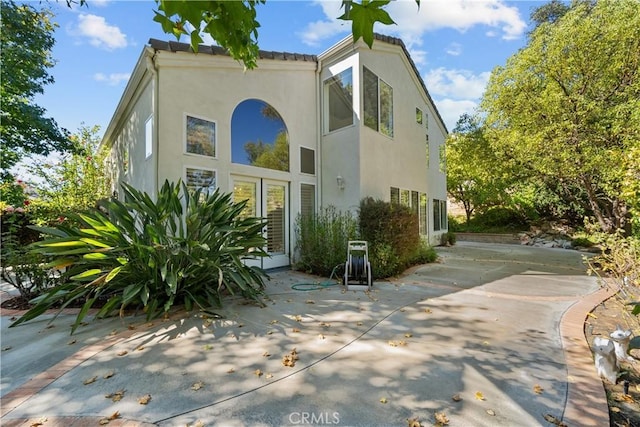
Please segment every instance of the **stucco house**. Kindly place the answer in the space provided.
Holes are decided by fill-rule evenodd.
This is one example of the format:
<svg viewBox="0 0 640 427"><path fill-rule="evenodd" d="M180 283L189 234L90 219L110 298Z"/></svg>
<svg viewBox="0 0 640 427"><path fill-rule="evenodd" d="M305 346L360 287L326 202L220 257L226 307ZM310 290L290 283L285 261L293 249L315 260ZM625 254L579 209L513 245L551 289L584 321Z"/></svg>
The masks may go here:
<svg viewBox="0 0 640 427"><path fill-rule="evenodd" d="M144 48L102 141L110 150L108 161L116 191L121 181L154 195L165 180L176 181L180 178L191 188L201 187L234 193L234 200L249 199L248 214L267 217L270 221L266 231L270 258L263 259L263 268L269 268L290 265L295 247L295 218L301 213L314 212L320 206L334 206L341 210L356 210L361 199L367 196L410 206L419 217L421 234L432 244L439 243L441 234L447 231L444 147L447 130L403 42L399 39L376 34L372 50L361 41L354 44L349 36L319 55L261 51L257 69L248 71L217 46L200 46L198 55L193 53L188 44L151 39Z"/></svg>

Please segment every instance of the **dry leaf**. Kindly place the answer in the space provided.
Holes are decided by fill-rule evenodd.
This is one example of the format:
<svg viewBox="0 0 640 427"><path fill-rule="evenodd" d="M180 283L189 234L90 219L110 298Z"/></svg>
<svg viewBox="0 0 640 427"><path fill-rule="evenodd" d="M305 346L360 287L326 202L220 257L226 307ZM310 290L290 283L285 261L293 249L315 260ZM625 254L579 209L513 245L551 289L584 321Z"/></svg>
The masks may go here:
<svg viewBox="0 0 640 427"><path fill-rule="evenodd" d="M456 402L460 402L462 400L462 396L461 398L460 394L456 394L452 396L452 400Z"/></svg>
<svg viewBox="0 0 640 427"><path fill-rule="evenodd" d="M267 332L267 335L271 335L275 332L271 330Z"/></svg>
<svg viewBox="0 0 640 427"><path fill-rule="evenodd" d="M113 330L108 334L111 336L113 336L117 334L118 332L117 330Z"/></svg>
<svg viewBox="0 0 640 427"><path fill-rule="evenodd" d="M113 372L115 371L110 371L104 375L103 378L106 379L113 377L115 373Z"/></svg>
<svg viewBox="0 0 640 427"><path fill-rule="evenodd" d="M487 409L486 412L488 415L492 416L496 416L496 415L495 411L491 409Z"/></svg>
<svg viewBox="0 0 640 427"><path fill-rule="evenodd" d="M244 326L244 324L242 323L240 323L236 326L239 328L245 327Z"/></svg>
<svg viewBox="0 0 640 427"><path fill-rule="evenodd" d="M68 345L72 345L76 343L78 341L74 339L72 340L67 343Z"/></svg>
<svg viewBox="0 0 640 427"><path fill-rule="evenodd" d="M202 381L198 381L191 386L191 390L197 391L204 387L204 383Z"/></svg>
<svg viewBox="0 0 640 427"><path fill-rule="evenodd" d="M591 312L587 313L587 316L591 317L595 319L599 318L596 316L598 315L596 315Z"/></svg>
<svg viewBox="0 0 640 427"><path fill-rule="evenodd" d="M567 424L566 424L559 419L554 416L550 414L545 414L544 417L546 421L555 425L559 427L567 427Z"/></svg>
<svg viewBox="0 0 640 427"><path fill-rule="evenodd" d="M489 346L491 344L487 341L483 341L483 345L485 346Z"/></svg>
<svg viewBox="0 0 640 427"><path fill-rule="evenodd" d="M432 313L432 310L428 308L427 307L424 311L425 313L430 314Z"/></svg>
<svg viewBox="0 0 640 427"><path fill-rule="evenodd" d="M309 304L314 304L316 303L312 300L306 300L306 302L304 303Z"/></svg>
<svg viewBox="0 0 640 427"><path fill-rule="evenodd" d="M1 351L7 351L11 349L13 347L9 346L6 346L8 347L3 347Z"/></svg>
<svg viewBox="0 0 640 427"><path fill-rule="evenodd" d="M268 372L265 376L266 379L271 379L273 376L273 374L269 373Z"/></svg>
<svg viewBox="0 0 640 427"><path fill-rule="evenodd" d="M261 355L264 357L269 357L272 355L267 351L266 351Z"/></svg>
<svg viewBox="0 0 640 427"><path fill-rule="evenodd" d="M44 425L45 421L46 423L48 419L45 417L41 417L39 420L31 424L30 427L38 427Z"/></svg>
<svg viewBox="0 0 640 427"><path fill-rule="evenodd" d="M138 346L136 349L137 351L141 351L145 349L145 347L141 345L142 346Z"/></svg>
<svg viewBox="0 0 640 427"><path fill-rule="evenodd" d="M96 376L93 377L88 379L85 379L83 382L84 385L86 385L90 384L96 381L98 377Z"/></svg>
<svg viewBox="0 0 640 427"><path fill-rule="evenodd" d="M363 322L359 321L357 322L357 326L362 326L363 324Z"/></svg>
<svg viewBox="0 0 640 427"><path fill-rule="evenodd" d="M475 394L475 398L479 400L485 400L485 398L482 392L478 391Z"/></svg>
<svg viewBox="0 0 640 427"><path fill-rule="evenodd" d="M412 336L412 334L410 333L406 333L403 335L407 338L411 338Z"/></svg>
<svg viewBox="0 0 640 427"><path fill-rule="evenodd" d="M544 389L538 384L535 384L533 388L533 390L536 394L540 394L542 393Z"/></svg>
<svg viewBox="0 0 640 427"><path fill-rule="evenodd" d="M123 356L129 353L127 352L129 351L124 350L122 352L121 350L118 354L117 352L117 356Z"/></svg>
<svg viewBox="0 0 640 427"><path fill-rule="evenodd" d="M152 398L150 394L147 394L143 396L138 398L138 403L142 405L147 405Z"/></svg>
<svg viewBox="0 0 640 427"><path fill-rule="evenodd" d="M128 329L131 330L135 330L136 328L134 325L130 324L129 326L128 324Z"/></svg>
<svg viewBox="0 0 640 427"><path fill-rule="evenodd" d="M408 427L422 427L422 425L419 420L418 418L413 418L411 419L407 419Z"/></svg>
<svg viewBox="0 0 640 427"><path fill-rule="evenodd" d="M199 420L191 427L205 427L205 424L200 420Z"/></svg>
<svg viewBox="0 0 640 427"><path fill-rule="evenodd" d="M294 318L295 321L300 322L302 321L302 316L300 315L296 315Z"/></svg>
<svg viewBox="0 0 640 427"><path fill-rule="evenodd" d="M323 340L325 339L325 336L323 334L319 334L319 338Z"/></svg>
<svg viewBox="0 0 640 427"><path fill-rule="evenodd" d="M231 368L226 372L230 374L235 372L235 369L233 368Z"/></svg>
<svg viewBox="0 0 640 427"><path fill-rule="evenodd" d="M300 331L301 330L297 328L293 328L292 331L294 333L299 333Z"/></svg>
<svg viewBox="0 0 640 427"><path fill-rule="evenodd" d="M259 377L263 375L263 372L259 369L258 369L254 371L254 374Z"/></svg>
<svg viewBox="0 0 640 427"><path fill-rule="evenodd" d="M204 351L205 350L211 350L213 349L213 345L209 344L207 344L202 347Z"/></svg>
<svg viewBox="0 0 640 427"><path fill-rule="evenodd" d="M331 324L326 322L322 322L321 321L320 326L327 328L328 328L332 325Z"/></svg>
<svg viewBox="0 0 640 427"><path fill-rule="evenodd" d="M278 323L278 320L272 320L268 323L272 325Z"/></svg>
<svg viewBox="0 0 640 427"><path fill-rule="evenodd" d="M120 401L123 398L126 391L127 390L122 389L107 395L105 395L105 398L110 398L114 402Z"/></svg>
<svg viewBox="0 0 640 427"><path fill-rule="evenodd" d="M616 407L612 407L609 409L613 412L618 413L621 411L620 408ZM546 416L545 414L545 418L546 420Z"/></svg>
<svg viewBox="0 0 640 427"><path fill-rule="evenodd" d="M282 364L287 367L294 367L295 365L295 361L294 357L290 354L285 354L287 355L284 355L282 360Z"/></svg>
<svg viewBox="0 0 640 427"><path fill-rule="evenodd" d="M442 426L447 425L449 424L449 420L445 413L443 412L436 412L434 416L435 416L437 426Z"/></svg>
<svg viewBox="0 0 640 427"><path fill-rule="evenodd" d="M101 425L105 425L109 423L110 421L110 419L108 418L102 418L101 420L100 418L99 424Z"/></svg>
<svg viewBox="0 0 640 427"><path fill-rule="evenodd" d="M383 397L379 399L380 403L386 404L388 401L386 397Z"/></svg>

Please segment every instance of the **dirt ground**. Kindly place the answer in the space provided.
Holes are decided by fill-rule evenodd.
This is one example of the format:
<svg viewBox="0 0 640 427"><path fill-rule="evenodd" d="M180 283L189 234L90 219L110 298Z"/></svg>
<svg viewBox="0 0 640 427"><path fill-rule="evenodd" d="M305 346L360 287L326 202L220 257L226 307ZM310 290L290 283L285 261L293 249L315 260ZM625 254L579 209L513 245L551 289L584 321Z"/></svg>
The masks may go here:
<svg viewBox="0 0 640 427"><path fill-rule="evenodd" d="M610 417L610 425L614 427L640 427L640 349L635 349L630 352L637 360L631 363L619 362L620 368L620 374L615 385L603 379L603 384L607 394ZM632 329L632 337L640 335L638 328L640 322L630 316L623 316L626 309L620 301L613 297L594 308L587 318L585 325L585 336L588 342L592 345L594 337L598 336L609 339L609 334L615 330L618 324L625 330ZM625 385L628 385L628 391L625 395Z"/></svg>

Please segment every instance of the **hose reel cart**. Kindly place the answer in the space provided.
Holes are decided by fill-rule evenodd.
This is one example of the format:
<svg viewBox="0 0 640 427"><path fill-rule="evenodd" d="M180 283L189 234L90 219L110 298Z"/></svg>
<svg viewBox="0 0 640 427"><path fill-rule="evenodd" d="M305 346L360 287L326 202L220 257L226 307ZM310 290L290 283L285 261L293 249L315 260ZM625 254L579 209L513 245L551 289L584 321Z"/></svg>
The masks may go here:
<svg viewBox="0 0 640 427"><path fill-rule="evenodd" d="M344 283L347 290L362 290L365 288L370 291L373 283L371 266L368 257L368 245L367 241L349 241L347 247L347 259L345 264Z"/></svg>

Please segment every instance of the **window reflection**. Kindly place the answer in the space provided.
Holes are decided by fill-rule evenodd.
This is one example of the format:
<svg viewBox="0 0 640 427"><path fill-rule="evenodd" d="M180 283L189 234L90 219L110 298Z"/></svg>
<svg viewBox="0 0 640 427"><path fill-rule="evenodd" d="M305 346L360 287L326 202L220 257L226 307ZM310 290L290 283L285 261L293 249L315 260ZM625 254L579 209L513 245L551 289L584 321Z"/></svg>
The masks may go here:
<svg viewBox="0 0 640 427"><path fill-rule="evenodd" d="M232 153L232 162L242 164L289 172L289 140L286 126L280 114L269 104L263 101L255 99L250 99L242 102L236 107L232 116L231 125Z"/></svg>

